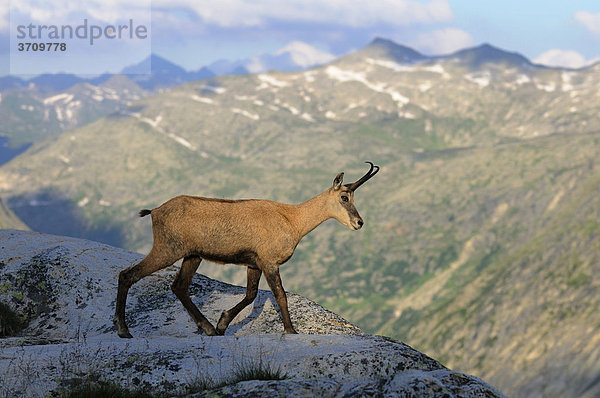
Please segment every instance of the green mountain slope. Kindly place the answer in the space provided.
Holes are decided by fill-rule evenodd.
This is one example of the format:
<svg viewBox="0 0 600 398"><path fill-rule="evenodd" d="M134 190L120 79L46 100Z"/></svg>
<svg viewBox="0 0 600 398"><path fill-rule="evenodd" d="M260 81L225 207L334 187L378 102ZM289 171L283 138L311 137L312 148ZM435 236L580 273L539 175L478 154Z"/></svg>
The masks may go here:
<svg viewBox="0 0 600 398"><path fill-rule="evenodd" d="M600 79L600 66L574 71L547 69L523 63L521 57L484 46L448 57L413 61L419 55L381 40L371 46L325 66L302 72L223 77L190 83L134 103L124 111L60 135L56 140L36 145L0 169L0 192L14 212L34 230L86 237L145 252L151 245L150 220L135 217L139 208L151 208L180 193L232 198L265 198L292 203L303 201L329 187L338 171L345 171L348 182L365 173L364 159L383 166L380 173L356 192L356 206L365 220L365 227L356 233L330 220L302 241L290 262L281 268L285 287L312 298L368 330L399 338L461 370L484 378L511 396L547 395L576 396L597 394L599 320L593 310L598 305L598 188L600 121L595 106ZM238 267L205 264L200 271L228 281L243 282L245 273Z"/></svg>
<svg viewBox="0 0 600 398"><path fill-rule="evenodd" d="M122 75L116 75L97 85L86 83L79 83L63 91L48 93L32 84L28 87L8 90L3 90L0 94L0 136L9 137L11 146L17 147L25 143L38 142L57 135L64 131L85 125L99 118L123 108L127 104L148 95L147 91L143 90L127 77Z"/></svg>
<svg viewBox="0 0 600 398"><path fill-rule="evenodd" d="M10 209L3 200L0 199L0 229L7 229L30 230Z"/></svg>

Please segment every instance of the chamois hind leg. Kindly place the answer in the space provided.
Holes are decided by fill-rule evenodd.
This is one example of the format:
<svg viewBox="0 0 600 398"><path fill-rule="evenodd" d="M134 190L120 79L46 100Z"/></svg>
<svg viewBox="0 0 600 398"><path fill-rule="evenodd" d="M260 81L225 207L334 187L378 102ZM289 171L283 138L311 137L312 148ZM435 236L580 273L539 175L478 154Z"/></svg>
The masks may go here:
<svg viewBox="0 0 600 398"><path fill-rule="evenodd" d="M202 329L206 335L210 335L213 336L217 334L214 327L203 315L192 301L189 295L189 286L202 259L197 256L188 256L190 257L185 257L181 269L177 274L171 288L175 294L182 303L185 308L198 327Z"/></svg>
<svg viewBox="0 0 600 398"><path fill-rule="evenodd" d="M298 334L293 327L289 314L287 298L281 280L278 268L273 269L265 269L265 277L270 288L275 297L277 303L279 307L284 327L284 332L287 334Z"/></svg>
<svg viewBox="0 0 600 398"><path fill-rule="evenodd" d="M144 277L173 264L178 258L169 257L159 254L161 253L153 248L147 256L139 263L126 269L119 274L118 290L117 294L115 314L113 320L118 332L118 335L123 338L132 338L125 321L125 310L128 291L132 285Z"/></svg>
<svg viewBox="0 0 600 398"><path fill-rule="evenodd" d="M218 335L223 335L231 321L248 305L253 302L257 295L259 283L262 272L260 269L248 267L247 270L247 288L245 297L236 305L229 310L222 313L217 325L216 331Z"/></svg>

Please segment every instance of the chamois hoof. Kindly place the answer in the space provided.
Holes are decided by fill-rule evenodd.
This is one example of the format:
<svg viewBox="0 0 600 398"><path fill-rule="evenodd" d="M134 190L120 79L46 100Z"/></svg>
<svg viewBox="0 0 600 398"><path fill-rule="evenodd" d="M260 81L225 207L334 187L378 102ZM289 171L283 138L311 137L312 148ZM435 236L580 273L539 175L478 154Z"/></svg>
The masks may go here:
<svg viewBox="0 0 600 398"><path fill-rule="evenodd" d="M133 337L129 331L125 332L119 332L118 335L119 337L124 338L133 338Z"/></svg>
<svg viewBox="0 0 600 398"><path fill-rule="evenodd" d="M197 324L199 331L203 332L206 336L214 336L219 335L217 331L210 322L206 321L207 322L201 322L197 323Z"/></svg>
<svg viewBox="0 0 600 398"><path fill-rule="evenodd" d="M213 328L213 329L206 331L208 330L202 330L206 336L216 336L220 335L218 331L217 330Z"/></svg>
<svg viewBox="0 0 600 398"><path fill-rule="evenodd" d="M117 330L118 336L122 338L133 338L124 322L120 321L118 316L116 314L113 318L113 323Z"/></svg>

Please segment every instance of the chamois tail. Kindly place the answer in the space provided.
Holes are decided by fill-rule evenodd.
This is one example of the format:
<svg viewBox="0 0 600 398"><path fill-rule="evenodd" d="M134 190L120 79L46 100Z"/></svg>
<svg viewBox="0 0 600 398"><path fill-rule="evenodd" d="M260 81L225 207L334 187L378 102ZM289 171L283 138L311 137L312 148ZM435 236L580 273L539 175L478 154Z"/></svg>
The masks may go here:
<svg viewBox="0 0 600 398"><path fill-rule="evenodd" d="M144 209L143 209L139 211L139 215L140 217L144 217L150 214L151 214L152 210Z"/></svg>

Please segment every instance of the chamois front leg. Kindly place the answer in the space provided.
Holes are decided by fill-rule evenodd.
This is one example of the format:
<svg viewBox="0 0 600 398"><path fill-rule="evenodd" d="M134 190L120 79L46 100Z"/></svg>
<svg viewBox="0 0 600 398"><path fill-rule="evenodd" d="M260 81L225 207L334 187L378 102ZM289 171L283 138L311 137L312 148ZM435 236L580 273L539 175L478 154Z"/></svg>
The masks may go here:
<svg viewBox="0 0 600 398"><path fill-rule="evenodd" d="M229 324L245 307L254 301L257 295L259 283L262 272L259 268L255 268L247 267L247 289L245 297L235 306L229 310L222 313L217 325L216 331L218 335L223 335Z"/></svg>
<svg viewBox="0 0 600 398"><path fill-rule="evenodd" d="M284 333L289 334L298 334L293 327L289 314L286 294L284 290L280 276L278 267L264 269L265 277L271 290L274 295L280 310L282 319L284 326Z"/></svg>

